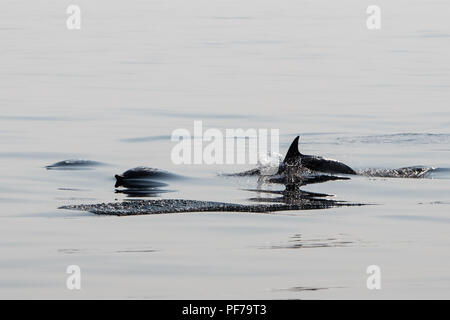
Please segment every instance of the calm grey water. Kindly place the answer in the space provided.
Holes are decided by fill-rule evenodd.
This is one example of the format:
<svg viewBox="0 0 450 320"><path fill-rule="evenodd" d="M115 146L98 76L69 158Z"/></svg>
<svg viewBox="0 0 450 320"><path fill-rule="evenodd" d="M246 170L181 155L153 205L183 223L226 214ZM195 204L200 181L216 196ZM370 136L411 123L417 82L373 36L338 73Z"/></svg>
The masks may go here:
<svg viewBox="0 0 450 320"><path fill-rule="evenodd" d="M450 26L448 1L378 1L382 14L382 30L375 31L366 29L366 4L359 1L210 1L74 1L82 10L82 30L70 31L66 29L67 2L4 0L0 14L0 173L0 298L266 298L448 298L450 289L450 213L450 107ZM99 217L92 214L56 209L62 205L123 200L127 195L114 193L114 175L137 165L157 167L200 179L169 186L173 191L160 197L237 202L242 204L255 194L242 190L257 186L254 179L217 177L217 173L238 171L241 167L225 165L174 166L170 158L172 130L179 128L193 129L194 120L202 120L205 128L279 128L282 153L296 135L301 134L301 151L339 159L357 169L421 165L442 168L429 179L387 179L362 177L305 187L305 190L335 194L337 199L377 205L269 214L199 213L130 217ZM92 170L45 170L46 165L74 157L107 163ZM75 264L82 269L82 290L66 289L66 267ZM366 289L366 267L377 264L381 269L381 290Z"/></svg>

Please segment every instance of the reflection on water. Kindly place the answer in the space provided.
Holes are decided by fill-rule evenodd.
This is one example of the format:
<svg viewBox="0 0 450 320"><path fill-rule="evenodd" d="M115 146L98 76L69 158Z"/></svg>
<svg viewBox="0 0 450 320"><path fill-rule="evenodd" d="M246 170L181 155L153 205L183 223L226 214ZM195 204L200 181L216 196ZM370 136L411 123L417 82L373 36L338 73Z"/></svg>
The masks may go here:
<svg viewBox="0 0 450 320"><path fill-rule="evenodd" d="M161 135L157 136L153 136L141 137L137 137L131 138L121 139L121 141L131 143L141 143L146 142L157 141L161 140L170 141L171 137L172 136L166 135Z"/></svg>
<svg viewBox="0 0 450 320"><path fill-rule="evenodd" d="M175 191L160 188L158 187L150 188L152 187L145 187L143 188L131 188L117 189L116 188L115 193L121 194L125 194L128 197L160 197L165 193L169 192L173 192Z"/></svg>
<svg viewBox="0 0 450 320"><path fill-rule="evenodd" d="M263 249L302 249L319 248L342 247L348 247L357 244L353 241L345 240L347 236L343 235L336 237L314 238L310 239L301 234L294 234L287 243L281 244L275 244L268 246L260 247Z"/></svg>
<svg viewBox="0 0 450 320"><path fill-rule="evenodd" d="M337 139L340 142L353 143L376 144L387 144L385 143L394 144L446 144L450 143L450 134L419 133L399 133L397 134L393 134L373 135L367 136L345 137L341 137Z"/></svg>
<svg viewBox="0 0 450 320"><path fill-rule="evenodd" d="M283 290L295 292L311 291L326 290L330 289L331 288L327 288L323 287L324 288L316 287L305 287L300 286L296 287L293 287L285 289L277 289L279 290Z"/></svg>
<svg viewBox="0 0 450 320"><path fill-rule="evenodd" d="M51 165L46 166L46 169L51 170L87 170L92 169L95 167L105 165L105 164L100 162L89 160L76 159L72 159L70 160L66 160L60 161Z"/></svg>

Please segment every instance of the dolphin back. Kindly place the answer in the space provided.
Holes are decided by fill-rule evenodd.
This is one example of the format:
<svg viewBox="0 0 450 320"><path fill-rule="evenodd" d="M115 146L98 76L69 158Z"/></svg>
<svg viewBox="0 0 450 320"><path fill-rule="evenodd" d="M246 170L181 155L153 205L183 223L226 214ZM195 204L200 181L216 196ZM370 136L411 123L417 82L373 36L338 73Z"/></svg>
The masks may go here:
<svg viewBox="0 0 450 320"><path fill-rule="evenodd" d="M349 174L356 175L357 173L351 168L343 163L335 160L322 158L313 156L305 156L307 155L301 157L301 164L305 167L311 170L316 171L333 174L334 173Z"/></svg>
<svg viewBox="0 0 450 320"><path fill-rule="evenodd" d="M317 171L326 173L357 174L354 170L348 166L340 162L335 160L327 159L321 157L308 155L303 155L299 150L298 145L300 136L297 136L291 144L282 165L286 165L290 166L295 165L302 166L308 169L313 171Z"/></svg>

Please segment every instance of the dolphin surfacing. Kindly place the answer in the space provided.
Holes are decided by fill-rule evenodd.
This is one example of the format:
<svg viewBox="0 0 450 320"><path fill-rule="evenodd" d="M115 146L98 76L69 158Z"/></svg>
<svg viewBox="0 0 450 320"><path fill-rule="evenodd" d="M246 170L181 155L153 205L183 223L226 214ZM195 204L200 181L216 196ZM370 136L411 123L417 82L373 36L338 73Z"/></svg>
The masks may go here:
<svg viewBox="0 0 450 320"><path fill-rule="evenodd" d="M121 186L129 188L140 188L149 187L153 188L167 186L166 181L173 179L178 177L178 176L167 171L154 168L146 167L136 167L126 171L120 175L115 175L116 181L115 187L117 188Z"/></svg>
<svg viewBox="0 0 450 320"><path fill-rule="evenodd" d="M343 163L336 160L323 158L324 157L309 155L305 155L301 153L298 148L299 136L297 136L292 143L289 149L283 162L283 167L296 166L301 166L313 171L317 171L332 174L343 174L356 175L357 173L351 168Z"/></svg>

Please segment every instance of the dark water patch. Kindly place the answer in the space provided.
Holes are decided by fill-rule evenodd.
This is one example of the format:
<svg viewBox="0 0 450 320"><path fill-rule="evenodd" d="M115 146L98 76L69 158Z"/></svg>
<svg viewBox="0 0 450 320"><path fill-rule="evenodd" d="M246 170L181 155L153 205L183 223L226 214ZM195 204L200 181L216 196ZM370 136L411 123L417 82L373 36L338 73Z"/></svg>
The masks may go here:
<svg viewBox="0 0 450 320"><path fill-rule="evenodd" d="M72 201L92 201L97 200L97 198L79 197L56 197L53 199L57 200Z"/></svg>
<svg viewBox="0 0 450 320"><path fill-rule="evenodd" d="M171 136L167 135L160 135L158 136L149 136L139 137L120 139L121 142L132 143L140 143L158 141L171 141ZM245 140L257 139L254 137L247 136L243 136L229 137L225 136L224 138L226 139ZM203 140L204 137L198 136L192 136L188 137L183 137L183 140L196 140L198 139Z"/></svg>
<svg viewBox="0 0 450 320"><path fill-rule="evenodd" d="M428 222L445 223L450 223L450 217L445 217L427 216L423 216L403 215L383 215L385 216L381 216L381 218L385 218L404 221L424 221Z"/></svg>
<svg viewBox="0 0 450 320"><path fill-rule="evenodd" d="M279 44L283 44L287 43L287 41L281 40L271 40L267 39L259 40L252 40L248 39L250 40L243 40L231 41L227 42L230 44L245 45L258 45L262 44L267 45L275 44L275 45Z"/></svg>
<svg viewBox="0 0 450 320"><path fill-rule="evenodd" d="M436 152L449 152L450 150L450 148L430 148L429 151Z"/></svg>
<svg viewBox="0 0 450 320"><path fill-rule="evenodd" d="M450 202L448 201L433 201L431 202L424 203L422 202L417 203L420 205L426 205L424 204L429 205L450 205Z"/></svg>
<svg viewBox="0 0 450 320"><path fill-rule="evenodd" d="M152 110L151 113L154 114L166 117L177 118L182 118L199 119L197 120L206 119L220 119L243 120L254 120L269 119L260 115L250 114L238 114L216 113L218 114L212 113L197 113L191 112L193 113L179 112L171 112L164 110ZM141 111L147 111L146 109Z"/></svg>
<svg viewBox="0 0 450 320"><path fill-rule="evenodd" d="M151 141L165 141L163 140L169 141L171 140L171 136L167 135L160 135L158 136L152 136L138 137L121 139L120 141L130 143L153 142Z"/></svg>
<svg viewBox="0 0 450 320"><path fill-rule="evenodd" d="M290 240L286 243L267 246L260 248L265 249L298 249L319 248L342 247L346 247L350 246L355 242L341 239L343 237L337 237L315 238L309 239L305 238L300 234L296 234L290 238Z"/></svg>
<svg viewBox="0 0 450 320"><path fill-rule="evenodd" d="M14 31L23 30L26 28L16 27L0 27L0 31Z"/></svg>
<svg viewBox="0 0 450 320"><path fill-rule="evenodd" d="M450 34L446 33L424 33L417 35L417 37L422 38L429 38L433 39L434 38L439 39L446 38L450 38Z"/></svg>
<svg viewBox="0 0 450 320"><path fill-rule="evenodd" d="M206 201L175 199L161 199L157 200L141 200L94 204L78 205L69 205L58 208L63 209L87 211L99 215L114 215L118 216L139 215L173 213L196 212L244 212L267 213L281 211L303 210L322 209L343 206L360 206L363 204L357 204L334 202L310 199L302 199L302 201L298 201L294 204L282 204L278 203L274 204L246 205L229 203Z"/></svg>
<svg viewBox="0 0 450 320"><path fill-rule="evenodd" d="M76 254L82 252L82 250L81 249L71 248L64 248L62 249L58 249L58 253L69 254Z"/></svg>
<svg viewBox="0 0 450 320"><path fill-rule="evenodd" d="M0 152L0 158L7 158L30 159L52 159L59 158L72 157L74 158L80 155L78 154L69 154L65 153L49 152Z"/></svg>
<svg viewBox="0 0 450 320"><path fill-rule="evenodd" d="M237 46L257 45L276 45L286 43L285 41L279 40L248 40L226 41L221 40L217 41L214 41L210 40L212 41L204 41L203 40L202 45L214 47L223 47L234 46L239 45Z"/></svg>
<svg viewBox="0 0 450 320"><path fill-rule="evenodd" d="M120 61L116 62L119 64L128 65L161 65L166 63L164 63L159 61L141 60L135 60L131 61Z"/></svg>
<svg viewBox="0 0 450 320"><path fill-rule="evenodd" d="M68 159L70 160L65 160L57 162L51 165L44 167L48 170L85 170L92 169L95 167L106 165L105 163L90 160L74 159Z"/></svg>
<svg viewBox="0 0 450 320"><path fill-rule="evenodd" d="M396 134L372 135L367 136L349 137L341 137L337 138L338 142L351 143L376 144L445 144L450 143L450 134L419 133L398 133Z"/></svg>
<svg viewBox="0 0 450 320"><path fill-rule="evenodd" d="M69 116L71 117L61 116L37 116L31 115L25 116L19 115L21 116L0 116L0 120L17 121L71 121L69 122L76 121L85 121L90 119Z"/></svg>
<svg viewBox="0 0 450 320"><path fill-rule="evenodd" d="M272 289L272 291L279 292L285 291L286 292L299 292L297 293L306 292L315 292L324 290L337 289L344 289L348 287L340 286L321 287L305 286L296 286L294 287L284 288L276 289Z"/></svg>
<svg viewBox="0 0 450 320"><path fill-rule="evenodd" d="M159 250L151 249L129 249L125 250L119 250L115 252L117 253L151 253L156 252Z"/></svg>
<svg viewBox="0 0 450 320"><path fill-rule="evenodd" d="M90 250L75 248L61 248L63 249L58 249L57 252L63 254L67 254L71 255L74 254L85 253L94 251L96 250ZM143 248L141 249L128 249L113 251L115 253L151 253L159 251L154 249L148 248Z"/></svg>
<svg viewBox="0 0 450 320"><path fill-rule="evenodd" d="M255 18L248 16L214 16L210 18L212 19L219 20L250 20Z"/></svg>
<svg viewBox="0 0 450 320"><path fill-rule="evenodd" d="M292 138L286 143L291 143L293 138L294 138L298 136L304 137L302 136L317 136L336 135L342 135L346 133L347 132L339 132L335 131L337 132L307 132L299 133L283 134L280 136Z"/></svg>
<svg viewBox="0 0 450 320"><path fill-rule="evenodd" d="M36 200L20 198L12 198L0 197L0 203L20 203L18 204L27 203L32 203L36 202Z"/></svg>
<svg viewBox="0 0 450 320"><path fill-rule="evenodd" d="M175 192L175 190L170 190L158 188L125 188L123 189L117 189L116 188L115 193L121 194L125 194L126 196L130 198L149 197L158 197L162 196L162 194L171 192Z"/></svg>
<svg viewBox="0 0 450 320"><path fill-rule="evenodd" d="M331 288L332 287L307 287L300 286L296 287L293 287L281 289L275 289L275 291L284 291L297 292L312 291L327 290Z"/></svg>

